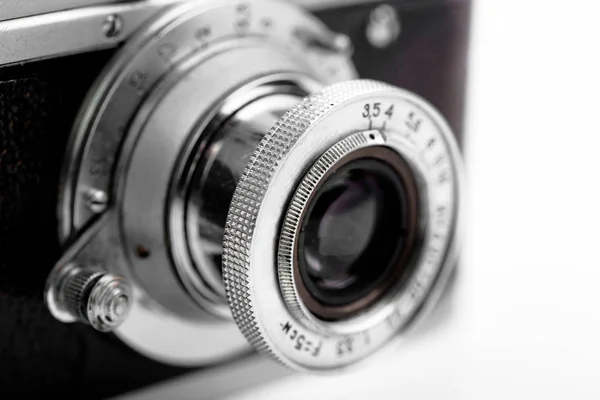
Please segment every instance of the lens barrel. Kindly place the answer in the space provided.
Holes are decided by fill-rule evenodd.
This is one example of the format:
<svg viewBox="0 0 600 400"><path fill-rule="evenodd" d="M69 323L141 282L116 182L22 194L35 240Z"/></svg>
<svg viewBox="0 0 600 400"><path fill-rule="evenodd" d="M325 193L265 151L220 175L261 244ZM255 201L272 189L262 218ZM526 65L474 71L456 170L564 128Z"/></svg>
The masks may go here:
<svg viewBox="0 0 600 400"><path fill-rule="evenodd" d="M223 276L229 304L236 322L248 340L255 346L295 369L310 371L345 367L371 355L410 326L434 304L449 277L455 262L460 167L457 151L447 124L435 110L420 98L406 91L373 81L361 80L332 85L306 98L285 114L265 136L254 152L236 188L226 222L223 247Z"/></svg>

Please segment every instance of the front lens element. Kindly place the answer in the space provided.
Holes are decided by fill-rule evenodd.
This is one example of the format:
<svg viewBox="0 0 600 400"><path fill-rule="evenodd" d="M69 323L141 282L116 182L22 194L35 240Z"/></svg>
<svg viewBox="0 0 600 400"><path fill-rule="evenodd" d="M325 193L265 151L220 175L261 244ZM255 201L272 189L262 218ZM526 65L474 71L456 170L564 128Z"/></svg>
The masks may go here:
<svg viewBox="0 0 600 400"><path fill-rule="evenodd" d="M350 317L368 308L383 296L388 290L409 274L408 256L415 237L418 208L416 184L409 167L398 154L384 147L371 147L350 154L330 170L313 193L303 217L298 237L297 272L300 278L300 294L307 308L318 318L326 320L337 320Z"/></svg>

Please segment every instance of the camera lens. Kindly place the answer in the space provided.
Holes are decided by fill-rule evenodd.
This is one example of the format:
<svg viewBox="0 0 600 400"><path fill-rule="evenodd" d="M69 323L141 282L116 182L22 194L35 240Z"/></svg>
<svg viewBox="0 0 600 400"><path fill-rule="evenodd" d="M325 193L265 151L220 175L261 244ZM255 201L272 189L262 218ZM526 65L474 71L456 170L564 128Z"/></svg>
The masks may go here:
<svg viewBox="0 0 600 400"><path fill-rule="evenodd" d="M304 303L311 312L323 320L338 320L348 318L370 307L403 278L409 274L408 256L415 236L418 209L416 185L409 168L399 155L383 148L368 148L353 154L339 162L315 190L304 214L298 239L297 272L300 278L300 294Z"/></svg>
<svg viewBox="0 0 600 400"><path fill-rule="evenodd" d="M320 20L287 2L250 1L243 4L201 1L175 7L148 22L115 55L84 102L70 137L61 179L59 214L62 239L76 238L56 264L46 284L45 298L53 317L64 322L80 320L97 328L93 315L109 315L115 323L99 328L112 329L129 317L115 334L142 354L158 361L184 366L213 364L247 351L247 342L287 365L303 371L322 371L346 367L371 355L401 333L436 302L456 262L461 173L460 156L454 136L443 116L421 97L387 83L357 78L348 39L325 28ZM85 276L99 272L122 286L101 285L89 296ZM130 291L129 313L112 311ZM70 292L84 293L73 301ZM247 23L276 20L277 24ZM75 312L83 307L91 313Z"/></svg>
<svg viewBox="0 0 600 400"><path fill-rule="evenodd" d="M305 98L290 109L261 140L244 170L231 201L223 237L223 280L234 319L246 337L257 348L300 370L320 371L348 366L374 353L406 330L433 306L447 283L455 263L460 171L458 155L449 128L439 114L419 97L400 89L370 81L358 81L333 85Z"/></svg>

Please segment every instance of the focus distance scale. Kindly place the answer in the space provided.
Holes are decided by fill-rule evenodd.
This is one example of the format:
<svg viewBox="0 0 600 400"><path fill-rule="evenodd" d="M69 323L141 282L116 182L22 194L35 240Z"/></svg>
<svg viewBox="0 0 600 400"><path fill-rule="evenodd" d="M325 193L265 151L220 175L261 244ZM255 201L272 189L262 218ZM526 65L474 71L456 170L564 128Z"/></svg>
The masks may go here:
<svg viewBox="0 0 600 400"><path fill-rule="evenodd" d="M442 116L421 97L383 83L357 79L348 38L331 32L310 14L288 3L257 0L243 3L224 1L189 2L173 7L145 26L120 49L93 87L74 126L63 171L59 215L65 250L48 279L45 298L50 312L62 322L86 322L99 331L111 331L132 348L154 360L177 365L202 365L235 357L251 348L248 343L294 369L313 371L342 368L364 358L394 339L436 302L456 262L459 240L461 164L455 138Z"/></svg>

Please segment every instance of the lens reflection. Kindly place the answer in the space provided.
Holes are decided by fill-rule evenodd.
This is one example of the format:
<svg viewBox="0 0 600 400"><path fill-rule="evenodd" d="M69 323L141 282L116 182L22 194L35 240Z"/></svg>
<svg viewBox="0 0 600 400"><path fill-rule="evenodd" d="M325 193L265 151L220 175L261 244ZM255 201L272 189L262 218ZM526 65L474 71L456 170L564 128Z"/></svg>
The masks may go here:
<svg viewBox="0 0 600 400"><path fill-rule="evenodd" d="M396 170L385 162L372 158L363 158L348 163L332 174L318 190L308 208L304 218L299 240L299 256L300 272L309 294L321 304L328 306L343 306L361 299L390 279L395 267L394 262L403 249L407 230L407 201L404 185Z"/></svg>

